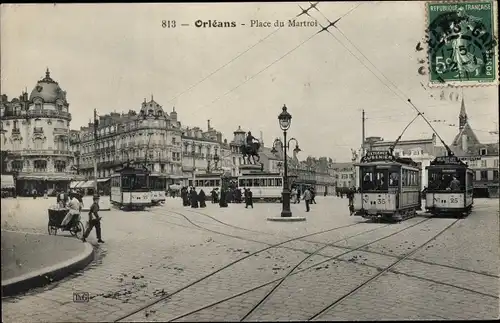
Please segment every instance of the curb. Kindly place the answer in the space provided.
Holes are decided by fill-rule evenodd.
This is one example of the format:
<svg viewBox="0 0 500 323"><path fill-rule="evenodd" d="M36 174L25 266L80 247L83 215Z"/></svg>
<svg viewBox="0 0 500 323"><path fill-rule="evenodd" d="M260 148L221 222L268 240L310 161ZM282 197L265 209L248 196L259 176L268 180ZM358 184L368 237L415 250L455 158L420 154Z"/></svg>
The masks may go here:
<svg viewBox="0 0 500 323"><path fill-rule="evenodd" d="M55 281L60 280L86 267L89 263L93 261L95 253L93 246L87 242L85 244L85 249L83 253L66 261L17 277L6 280L2 280L2 297L11 296L24 292L34 288L42 287Z"/></svg>

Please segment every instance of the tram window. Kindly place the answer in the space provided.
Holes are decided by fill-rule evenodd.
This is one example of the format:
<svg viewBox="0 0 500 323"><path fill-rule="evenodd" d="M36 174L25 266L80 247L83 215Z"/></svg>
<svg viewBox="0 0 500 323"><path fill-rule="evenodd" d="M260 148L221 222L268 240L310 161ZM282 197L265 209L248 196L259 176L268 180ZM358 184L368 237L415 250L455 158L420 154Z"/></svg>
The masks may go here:
<svg viewBox="0 0 500 323"><path fill-rule="evenodd" d="M136 175L133 177L131 177L131 183L132 189L142 189L147 188L147 177L144 175Z"/></svg>
<svg viewBox="0 0 500 323"><path fill-rule="evenodd" d="M245 185L245 181L240 179L239 181L239 185L240 187L244 187Z"/></svg>
<svg viewBox="0 0 500 323"><path fill-rule="evenodd" d="M131 184L130 177L128 176L122 176L122 188L130 189L131 188Z"/></svg>
<svg viewBox="0 0 500 323"><path fill-rule="evenodd" d="M246 179L244 185L244 187L249 187L253 186L252 183L252 179Z"/></svg>
<svg viewBox="0 0 500 323"><path fill-rule="evenodd" d="M390 173L389 182L389 186L396 187L400 186L399 185L399 171L391 171Z"/></svg>
<svg viewBox="0 0 500 323"><path fill-rule="evenodd" d="M268 179L268 186L272 187L277 186L276 183L276 179L272 178Z"/></svg>
<svg viewBox="0 0 500 323"><path fill-rule="evenodd" d="M362 189L365 190L373 190L375 187L374 182L374 178L373 174L371 170L364 168L366 169L362 169Z"/></svg>
<svg viewBox="0 0 500 323"><path fill-rule="evenodd" d="M387 175L387 170L377 170L375 174L376 174L376 190L387 190L388 188L388 183L386 173Z"/></svg>
<svg viewBox="0 0 500 323"><path fill-rule="evenodd" d="M283 186L282 178L277 178L276 181L276 186L281 187Z"/></svg>
<svg viewBox="0 0 500 323"><path fill-rule="evenodd" d="M188 182L188 186L191 186L189 187L193 186L193 180L189 180Z"/></svg>
<svg viewBox="0 0 500 323"><path fill-rule="evenodd" d="M216 180L216 185L214 186L218 186L216 187L220 186L220 180Z"/></svg>
<svg viewBox="0 0 500 323"><path fill-rule="evenodd" d="M259 186L267 186L266 179L262 179L264 178L260 179L259 180Z"/></svg>
<svg viewBox="0 0 500 323"><path fill-rule="evenodd" d="M260 186L260 180L258 179L253 179L253 186L257 186L256 187Z"/></svg>
<svg viewBox="0 0 500 323"><path fill-rule="evenodd" d="M408 171L405 169L403 169L402 172L402 179L401 177L402 186L407 186L408 184Z"/></svg>

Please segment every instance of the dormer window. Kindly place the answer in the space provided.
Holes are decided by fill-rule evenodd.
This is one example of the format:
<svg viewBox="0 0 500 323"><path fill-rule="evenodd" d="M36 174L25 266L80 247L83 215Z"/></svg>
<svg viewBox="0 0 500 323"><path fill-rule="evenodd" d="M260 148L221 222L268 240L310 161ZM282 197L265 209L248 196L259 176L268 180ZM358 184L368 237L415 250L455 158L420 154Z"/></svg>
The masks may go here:
<svg viewBox="0 0 500 323"><path fill-rule="evenodd" d="M481 148L479 152L480 155L482 156L487 155L487 149L485 148Z"/></svg>

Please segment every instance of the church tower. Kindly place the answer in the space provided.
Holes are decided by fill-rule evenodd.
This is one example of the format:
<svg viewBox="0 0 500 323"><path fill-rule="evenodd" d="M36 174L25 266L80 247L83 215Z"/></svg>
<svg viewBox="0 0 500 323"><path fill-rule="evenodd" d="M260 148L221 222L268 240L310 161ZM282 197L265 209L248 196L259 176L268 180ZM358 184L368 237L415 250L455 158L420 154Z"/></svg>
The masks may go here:
<svg viewBox="0 0 500 323"><path fill-rule="evenodd" d="M462 97L460 114L459 115L459 130L461 130L464 128L468 121L467 113L466 112L465 105L463 97Z"/></svg>

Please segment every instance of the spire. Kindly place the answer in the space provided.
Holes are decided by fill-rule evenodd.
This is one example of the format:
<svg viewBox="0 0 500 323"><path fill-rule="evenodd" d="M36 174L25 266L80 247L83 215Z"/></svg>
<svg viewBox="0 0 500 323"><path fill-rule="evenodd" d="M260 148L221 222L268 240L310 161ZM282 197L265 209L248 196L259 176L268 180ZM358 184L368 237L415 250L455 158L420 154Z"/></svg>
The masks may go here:
<svg viewBox="0 0 500 323"><path fill-rule="evenodd" d="M151 94L151 101L153 101L153 94Z"/></svg>
<svg viewBox="0 0 500 323"><path fill-rule="evenodd" d="M46 78L50 78L50 72L48 67L47 66L46 73Z"/></svg>
<svg viewBox="0 0 500 323"><path fill-rule="evenodd" d="M459 115L459 129L462 130L465 126L467 123L467 119L468 119L465 106L464 99L462 95L460 114Z"/></svg>

